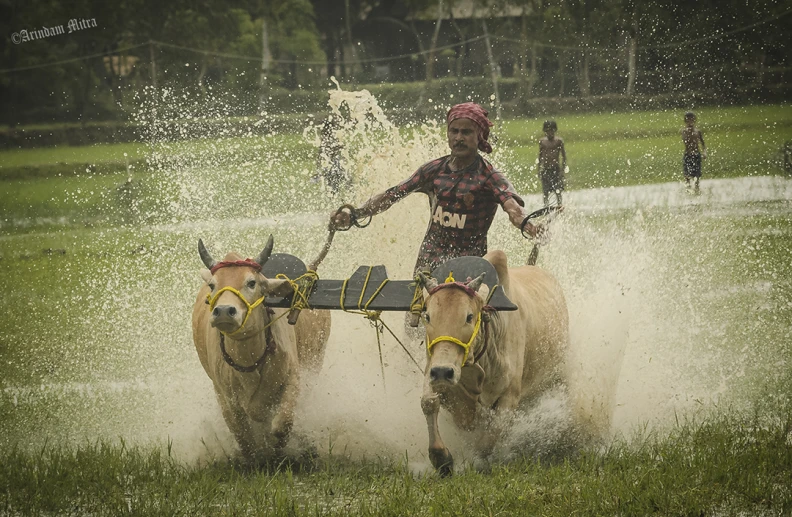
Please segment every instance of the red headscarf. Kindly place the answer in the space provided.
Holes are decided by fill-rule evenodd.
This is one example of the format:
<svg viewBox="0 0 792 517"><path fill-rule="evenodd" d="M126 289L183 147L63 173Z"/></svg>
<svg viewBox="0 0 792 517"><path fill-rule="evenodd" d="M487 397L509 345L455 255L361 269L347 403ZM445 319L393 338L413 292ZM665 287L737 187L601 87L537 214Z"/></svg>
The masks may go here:
<svg viewBox="0 0 792 517"><path fill-rule="evenodd" d="M449 111L447 115L447 125L456 119L467 118L473 121L476 125L478 129L478 149L487 153L492 153L492 148L488 141L489 134L489 128L494 125L488 118L488 111L484 109L478 104L471 102L454 105Z"/></svg>

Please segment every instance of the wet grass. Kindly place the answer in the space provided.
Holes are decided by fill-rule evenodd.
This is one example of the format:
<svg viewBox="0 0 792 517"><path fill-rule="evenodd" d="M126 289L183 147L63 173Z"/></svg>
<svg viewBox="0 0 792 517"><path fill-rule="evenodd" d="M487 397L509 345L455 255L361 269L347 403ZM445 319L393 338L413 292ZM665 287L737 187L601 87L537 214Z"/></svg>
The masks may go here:
<svg viewBox="0 0 792 517"><path fill-rule="evenodd" d="M0 453L0 512L5 514L152 515L202 514L223 515L523 515L788 515L792 510L792 491L788 482L792 475L792 412L785 419L768 421L760 417L721 416L680 424L663 439L651 434L633 438L630 444L618 440L604 450L584 450L560 463L550 464L529 459L493 466L488 473L467 469L448 479L410 472L403 462L383 460L354 461L332 455L307 463L280 462L254 469L226 460L200 465L184 465L169 455L170 445L143 448L105 440L76 446L49 444L35 450L7 449Z"/></svg>

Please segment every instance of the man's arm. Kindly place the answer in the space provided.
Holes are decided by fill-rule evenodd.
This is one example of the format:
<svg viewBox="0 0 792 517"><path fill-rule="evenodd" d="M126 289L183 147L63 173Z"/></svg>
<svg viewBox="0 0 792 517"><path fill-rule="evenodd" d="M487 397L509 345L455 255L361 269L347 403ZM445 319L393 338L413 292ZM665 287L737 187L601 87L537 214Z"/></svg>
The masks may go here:
<svg viewBox="0 0 792 517"><path fill-rule="evenodd" d="M706 145L703 138L703 134L699 129L698 135L702 148L702 155L705 160L707 157L707 152Z"/></svg>
<svg viewBox="0 0 792 517"><path fill-rule="evenodd" d="M524 209L512 197L503 203L503 209L508 215L511 222L515 227L520 228L526 216ZM524 229L527 233L533 237L536 237L538 230L536 226L529 222L527 222Z"/></svg>
<svg viewBox="0 0 792 517"><path fill-rule="evenodd" d="M383 191L371 197L360 207L356 209L356 215L360 217L367 217L375 215L385 211L393 205L395 201L388 193L388 191ZM335 229L348 227L351 223L351 214L343 210L339 210L331 214L331 224Z"/></svg>
<svg viewBox="0 0 792 517"><path fill-rule="evenodd" d="M436 166L442 164L441 158L420 168L409 178L397 185L375 195L370 198L360 207L355 210L357 216L364 217L373 216L385 211L402 198L411 193L422 189L429 177L430 166L428 170L427 165ZM338 210L330 214L330 227L334 229L347 228L351 225L351 214L343 210Z"/></svg>

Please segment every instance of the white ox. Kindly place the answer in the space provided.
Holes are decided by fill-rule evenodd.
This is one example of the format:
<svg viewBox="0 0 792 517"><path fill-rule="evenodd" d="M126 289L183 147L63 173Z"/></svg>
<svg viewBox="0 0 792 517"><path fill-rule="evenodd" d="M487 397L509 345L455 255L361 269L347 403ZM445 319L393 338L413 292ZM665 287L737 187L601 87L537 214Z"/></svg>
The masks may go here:
<svg viewBox="0 0 792 517"><path fill-rule="evenodd" d="M507 269L506 255L501 251L493 251L483 257L495 266L504 293L519 309L515 311L485 312L485 301L489 292L488 286L482 283L483 275L465 284L460 283L438 284L435 279L423 276L425 307L424 317L428 357L421 405L427 420L429 435L429 455L433 465L441 475L450 475L453 470L453 458L440 436L438 425L438 413L441 405L450 411L457 426L463 429L476 431L475 452L482 456L490 455L497 441L499 430L493 425L499 415L514 410L522 400L535 397L563 379L563 362L568 343L568 312L561 287L549 273L533 265Z"/></svg>
<svg viewBox="0 0 792 517"><path fill-rule="evenodd" d="M214 260L199 240L199 253L206 268L200 272L205 284L200 289L193 310L193 339L202 366L212 381L222 413L245 458L251 461L262 461L280 454L288 438L292 425L301 372L318 370L321 366L330 329L330 315L328 311L303 310L296 326L288 325L286 318L278 318L287 310L266 308L262 303L265 295L286 296L293 292L288 280L270 279L261 274L260 268L270 257L274 238L270 236L266 246L255 261L244 261L237 253L229 253L220 264Z"/></svg>

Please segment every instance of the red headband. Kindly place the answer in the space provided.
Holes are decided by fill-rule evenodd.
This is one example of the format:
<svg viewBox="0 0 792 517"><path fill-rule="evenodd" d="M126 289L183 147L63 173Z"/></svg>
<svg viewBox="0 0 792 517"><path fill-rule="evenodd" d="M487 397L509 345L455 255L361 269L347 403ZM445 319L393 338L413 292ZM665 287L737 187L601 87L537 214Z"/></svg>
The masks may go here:
<svg viewBox="0 0 792 517"><path fill-rule="evenodd" d="M454 105L449 111L447 115L447 125L453 121L460 118L467 118L473 121L477 125L478 131L478 149L487 153L492 153L492 148L488 141L489 134L489 128L494 125L488 118L488 111L484 109L479 105L471 102Z"/></svg>
<svg viewBox="0 0 792 517"><path fill-rule="evenodd" d="M217 270L226 267L250 267L258 271L263 267L252 259L246 258L245 260L233 261L222 261L215 264L210 270L211 274L215 274Z"/></svg>
<svg viewBox="0 0 792 517"><path fill-rule="evenodd" d="M456 287L461 289L465 291L470 297L475 298L477 293L465 283L461 282L445 282L447 283L442 283L433 288L429 291L429 295L433 294L439 290L446 287Z"/></svg>

